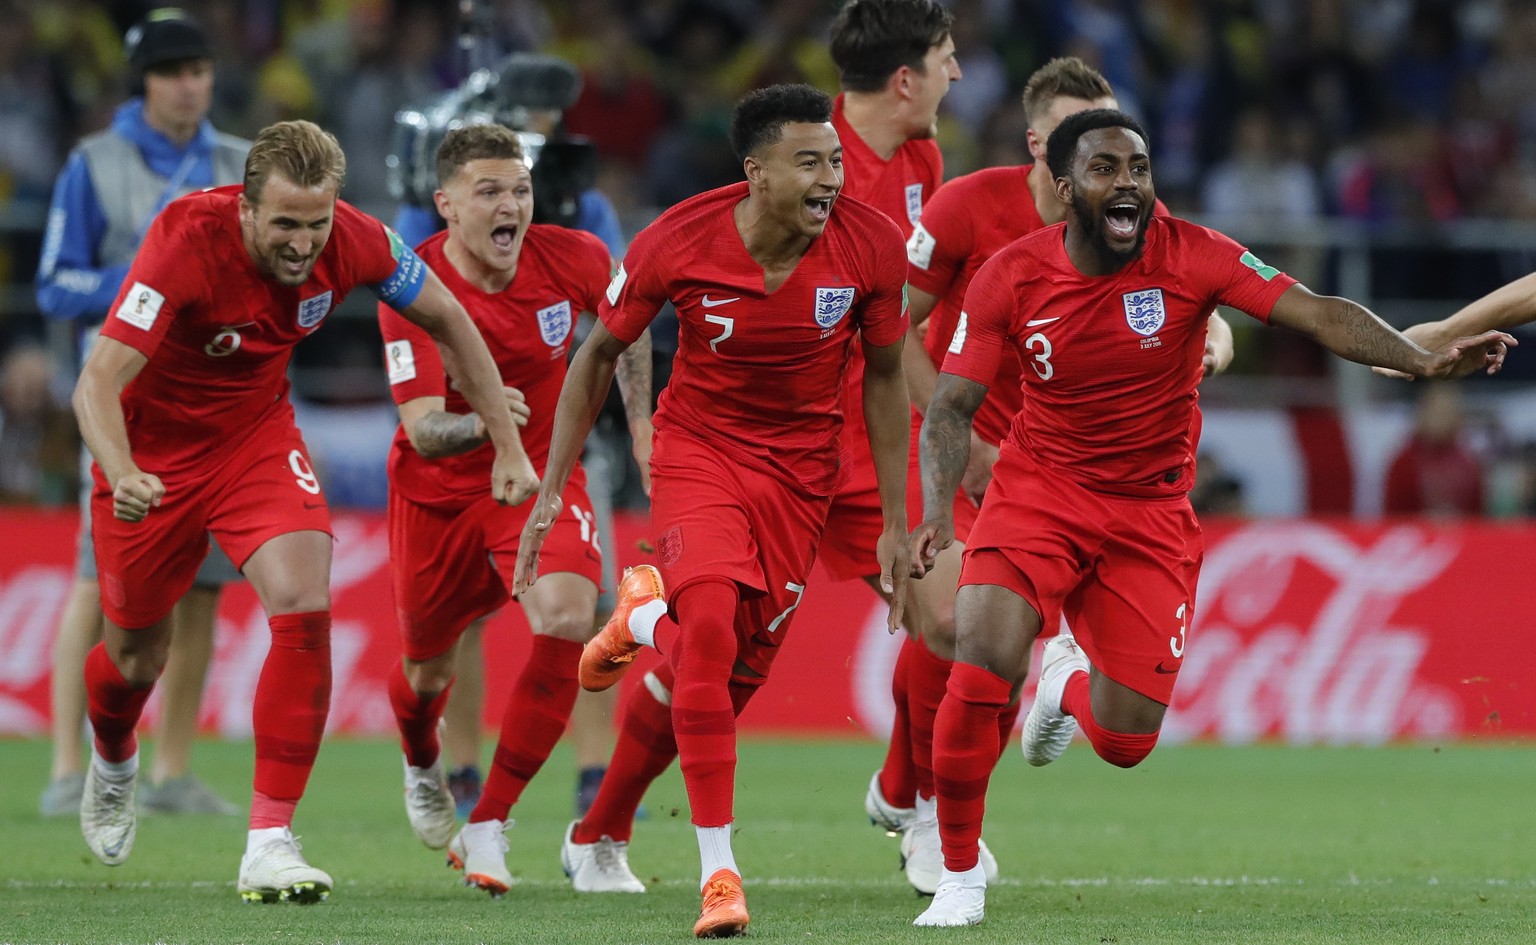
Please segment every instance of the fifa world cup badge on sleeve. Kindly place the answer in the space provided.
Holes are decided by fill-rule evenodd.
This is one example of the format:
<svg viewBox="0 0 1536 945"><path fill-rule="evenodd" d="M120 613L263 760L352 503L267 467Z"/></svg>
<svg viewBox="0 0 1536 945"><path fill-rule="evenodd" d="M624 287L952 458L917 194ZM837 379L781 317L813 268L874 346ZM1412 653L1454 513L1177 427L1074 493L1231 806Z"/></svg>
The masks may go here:
<svg viewBox="0 0 1536 945"><path fill-rule="evenodd" d="M1129 326L1141 336L1150 336L1154 334L1164 325L1166 314L1162 289L1153 288L1122 294L1126 320Z"/></svg>
<svg viewBox="0 0 1536 945"><path fill-rule="evenodd" d="M836 325L847 313L851 307L855 296L855 287L846 287L826 288L818 287L816 291L815 310L815 321L822 329L829 329Z"/></svg>

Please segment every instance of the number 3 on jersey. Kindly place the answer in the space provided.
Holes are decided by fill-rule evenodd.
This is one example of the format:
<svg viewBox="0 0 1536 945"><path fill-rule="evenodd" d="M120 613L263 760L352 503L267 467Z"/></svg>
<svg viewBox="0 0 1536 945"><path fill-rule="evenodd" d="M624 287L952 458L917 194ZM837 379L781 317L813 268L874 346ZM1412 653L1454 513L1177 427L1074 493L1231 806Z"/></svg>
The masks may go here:
<svg viewBox="0 0 1536 945"><path fill-rule="evenodd" d="M1024 342L1025 347L1033 354L1033 360L1037 363L1030 365L1042 380L1048 381L1054 376L1054 367L1050 360L1053 353L1053 348L1048 338L1042 332L1035 332L1028 336Z"/></svg>

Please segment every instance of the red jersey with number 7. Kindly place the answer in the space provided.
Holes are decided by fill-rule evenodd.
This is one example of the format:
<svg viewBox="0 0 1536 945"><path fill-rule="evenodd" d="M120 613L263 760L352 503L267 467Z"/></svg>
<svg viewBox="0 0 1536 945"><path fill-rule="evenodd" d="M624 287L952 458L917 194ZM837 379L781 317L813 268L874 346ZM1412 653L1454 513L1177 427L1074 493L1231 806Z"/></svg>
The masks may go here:
<svg viewBox="0 0 1536 945"><path fill-rule="evenodd" d="M677 308L679 344L670 381L660 398L654 422L659 432L672 429L706 441L732 456L769 471L815 495L830 495L840 478L838 436L842 421L840 387L857 331L880 347L896 342L906 330L904 245L900 230L882 213L845 195L836 199L829 221L784 283L771 293L765 291L764 270L748 253L734 222L734 207L748 196L748 185L743 182L696 196L671 208L635 238L599 309L599 316L616 338L633 343L668 300Z"/></svg>

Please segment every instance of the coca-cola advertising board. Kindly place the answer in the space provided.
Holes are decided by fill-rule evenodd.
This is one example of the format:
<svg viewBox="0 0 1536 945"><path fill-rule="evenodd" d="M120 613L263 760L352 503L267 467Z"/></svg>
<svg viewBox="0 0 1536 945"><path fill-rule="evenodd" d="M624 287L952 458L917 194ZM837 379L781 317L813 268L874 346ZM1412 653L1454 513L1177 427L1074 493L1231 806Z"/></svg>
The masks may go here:
<svg viewBox="0 0 1536 945"><path fill-rule="evenodd" d="M1536 649L1531 640L1536 591L1528 577L1536 558L1536 527L1528 524L1375 522L1265 521L1207 523L1205 563L1181 677L1164 730L1164 739L1206 738L1238 743L1262 739L1304 743L1372 743L1390 740L1536 735ZM859 583L834 583L818 572L810 582L772 680L742 718L744 730L834 736L885 732L890 719L889 677L900 641L885 632L883 606ZM0 520L0 735L36 736L47 731L49 674L53 636L72 578L75 513L6 509ZM384 680L399 657L382 514L339 513L335 525L332 731L379 735L393 730ZM229 587L221 603L214 661L201 720L204 729L231 737L249 734L252 694L268 645L267 621L249 587ZM527 649L527 626L513 604L492 620L487 632L488 720L494 718ZM628 565L645 559L648 519L631 514L618 521L617 555Z"/></svg>

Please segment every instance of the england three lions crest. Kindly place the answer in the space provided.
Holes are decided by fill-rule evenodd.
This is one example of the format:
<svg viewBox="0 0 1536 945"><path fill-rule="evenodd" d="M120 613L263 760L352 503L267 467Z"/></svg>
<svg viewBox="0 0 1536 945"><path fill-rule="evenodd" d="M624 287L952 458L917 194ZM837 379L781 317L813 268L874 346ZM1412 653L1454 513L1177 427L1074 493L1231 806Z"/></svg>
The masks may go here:
<svg viewBox="0 0 1536 945"><path fill-rule="evenodd" d="M329 313L332 306L333 292L328 291L321 294L301 301L298 308L297 319L299 326L305 330L315 328Z"/></svg>
<svg viewBox="0 0 1536 945"><path fill-rule="evenodd" d="M855 287L845 287L825 288L817 287L816 292L814 319L820 328L827 329L836 325L849 312L855 297Z"/></svg>
<svg viewBox="0 0 1536 945"><path fill-rule="evenodd" d="M1166 314L1162 289L1154 288L1122 294L1126 320L1129 326L1141 336L1152 336L1165 324Z"/></svg>
<svg viewBox="0 0 1536 945"><path fill-rule="evenodd" d="M536 310L536 315L542 340L549 346L558 346L566 340L571 330L572 318L570 302L566 300L554 305Z"/></svg>

